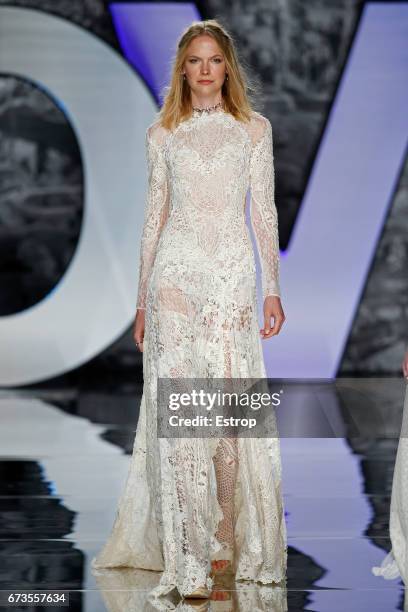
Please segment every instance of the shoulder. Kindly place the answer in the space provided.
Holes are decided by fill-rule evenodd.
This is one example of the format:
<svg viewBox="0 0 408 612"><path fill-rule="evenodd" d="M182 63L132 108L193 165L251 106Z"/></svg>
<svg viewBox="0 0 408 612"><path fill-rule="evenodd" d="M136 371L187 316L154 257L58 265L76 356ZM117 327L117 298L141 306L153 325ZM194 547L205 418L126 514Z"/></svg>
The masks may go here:
<svg viewBox="0 0 408 612"><path fill-rule="evenodd" d="M146 140L146 144L151 145L163 145L169 132L170 131L162 126L160 121L161 120L157 119L147 127L146 132L145 138Z"/></svg>
<svg viewBox="0 0 408 612"><path fill-rule="evenodd" d="M251 114L250 120L248 124L248 131L253 145L262 140L264 136L272 133L272 127L269 119L257 111L253 110Z"/></svg>

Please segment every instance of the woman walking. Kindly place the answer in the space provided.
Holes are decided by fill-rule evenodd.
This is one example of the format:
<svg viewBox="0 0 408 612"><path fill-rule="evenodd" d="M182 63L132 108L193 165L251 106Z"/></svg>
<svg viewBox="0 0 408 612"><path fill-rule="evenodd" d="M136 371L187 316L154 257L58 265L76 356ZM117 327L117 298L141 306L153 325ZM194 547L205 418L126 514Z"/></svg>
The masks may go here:
<svg viewBox="0 0 408 612"><path fill-rule="evenodd" d="M164 595L176 587L182 596L208 597L216 572L231 572L237 579L279 584L285 577L287 557L286 531L281 488L281 463L278 437L234 437L169 439L157 437L157 383L159 378L236 378L266 378L261 341L278 334L285 318L280 301L278 221L274 198L274 177L272 131L270 121L250 106L247 81L230 35L215 19L189 25L179 40L171 80L158 119L147 128L146 141L149 175L148 192L141 248L141 262L134 338L143 355L144 387L130 470L110 537L93 563L93 568L127 566L164 572L155 593ZM263 328L258 328L255 259L245 215L245 200L248 187L251 191L251 222L262 268Z"/></svg>

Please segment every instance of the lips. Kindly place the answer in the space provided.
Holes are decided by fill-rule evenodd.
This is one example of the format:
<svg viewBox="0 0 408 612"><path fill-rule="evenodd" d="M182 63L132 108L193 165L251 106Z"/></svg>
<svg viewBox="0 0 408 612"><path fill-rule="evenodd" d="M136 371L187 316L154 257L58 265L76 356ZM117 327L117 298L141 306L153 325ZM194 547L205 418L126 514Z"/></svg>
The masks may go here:
<svg viewBox="0 0 408 612"><path fill-rule="evenodd" d="M213 82L214 81L208 80L200 80L197 82L205 84L209 84Z"/></svg>

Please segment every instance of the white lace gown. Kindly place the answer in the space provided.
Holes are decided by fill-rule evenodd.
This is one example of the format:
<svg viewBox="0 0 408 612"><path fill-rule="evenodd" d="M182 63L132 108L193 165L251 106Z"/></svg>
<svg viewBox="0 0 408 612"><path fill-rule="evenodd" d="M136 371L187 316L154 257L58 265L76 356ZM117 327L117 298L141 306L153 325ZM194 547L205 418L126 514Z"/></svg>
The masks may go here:
<svg viewBox="0 0 408 612"><path fill-rule="evenodd" d="M248 124L241 122L219 107L208 114L196 112L170 132L155 121L146 131L146 144L149 178L141 252L141 263L137 307L146 309L143 361L144 387L129 473L110 536L92 564L94 569L125 566L163 572L154 594L166 594L176 587L183 596L204 583L211 588L210 559L229 558L232 549L236 580L258 581L264 584L279 583L285 578L287 559L286 530L282 495L280 446L278 436L263 438L157 438L157 378L266 378L257 305L255 257L245 215L246 193L251 190L250 216L262 268L262 296L279 295L279 248L277 214L274 199L274 176L272 128L268 119L254 111Z"/></svg>
<svg viewBox="0 0 408 612"><path fill-rule="evenodd" d="M377 576L381 576L387 580L401 579L405 585L408 585L408 383L405 389L405 396L401 429L394 470L392 486L389 521L390 536L392 547L379 566L372 567L372 572ZM408 598L405 596L404 610L408 610Z"/></svg>

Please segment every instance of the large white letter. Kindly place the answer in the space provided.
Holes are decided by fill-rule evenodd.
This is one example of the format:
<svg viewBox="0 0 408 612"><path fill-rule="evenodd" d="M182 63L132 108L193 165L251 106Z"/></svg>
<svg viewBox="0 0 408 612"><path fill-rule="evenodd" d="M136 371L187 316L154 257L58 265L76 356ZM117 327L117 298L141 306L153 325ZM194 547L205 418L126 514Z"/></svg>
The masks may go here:
<svg viewBox="0 0 408 612"><path fill-rule="evenodd" d="M110 345L129 325L135 313L140 241L143 217L146 180L144 141L145 129L153 118L157 106L143 82L120 55L87 31L64 20L39 11L22 8L0 7L0 71L29 79L48 91L65 110L79 141L84 165L85 195L83 224L76 251L66 272L56 287L45 299L26 311L0 318L0 384L8 386L33 383L58 375L84 363Z"/></svg>

